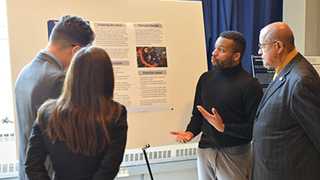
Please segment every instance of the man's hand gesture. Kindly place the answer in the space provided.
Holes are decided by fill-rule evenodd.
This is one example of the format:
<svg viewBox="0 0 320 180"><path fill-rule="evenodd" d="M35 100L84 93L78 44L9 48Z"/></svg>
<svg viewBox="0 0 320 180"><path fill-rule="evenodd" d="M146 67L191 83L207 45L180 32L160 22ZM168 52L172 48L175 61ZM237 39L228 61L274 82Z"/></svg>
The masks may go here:
<svg viewBox="0 0 320 180"><path fill-rule="evenodd" d="M201 105L197 105L198 110L200 111L203 116L213 127L220 132L224 132L225 126L220 116L214 107L213 109L212 107L212 113L214 114L211 114L204 109Z"/></svg>

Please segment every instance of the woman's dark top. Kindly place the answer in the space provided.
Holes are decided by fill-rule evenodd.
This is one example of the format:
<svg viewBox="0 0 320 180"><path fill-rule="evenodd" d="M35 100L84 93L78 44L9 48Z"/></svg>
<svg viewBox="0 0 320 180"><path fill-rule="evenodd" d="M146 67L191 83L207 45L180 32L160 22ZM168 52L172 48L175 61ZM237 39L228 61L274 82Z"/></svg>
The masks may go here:
<svg viewBox="0 0 320 180"><path fill-rule="evenodd" d="M41 121L39 125L35 120L29 141L27 153L27 159L25 163L26 173L31 180L42 180L49 179L48 172L45 167L44 164L48 154L51 160L54 173L53 174L53 179L58 180L101 180L99 179L108 180L113 180L119 171L119 167L122 161L126 143L127 135L127 113L126 108L122 105L121 115L118 121L112 120L111 140L103 152L98 152L93 156L88 156L71 152L63 141L58 141L54 143L51 142L46 131L48 120L52 112L52 108L44 109L41 114Z"/></svg>

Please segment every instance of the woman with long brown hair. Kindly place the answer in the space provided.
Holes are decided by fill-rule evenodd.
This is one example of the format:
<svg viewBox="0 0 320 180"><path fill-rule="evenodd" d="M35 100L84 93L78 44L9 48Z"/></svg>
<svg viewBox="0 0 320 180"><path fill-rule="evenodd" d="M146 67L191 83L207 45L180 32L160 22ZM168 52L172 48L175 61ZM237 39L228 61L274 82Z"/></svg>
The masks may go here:
<svg viewBox="0 0 320 180"><path fill-rule="evenodd" d="M114 82L114 77L112 64L108 55L104 50L98 47L91 46L79 50L74 57L67 73L63 88L62 94L58 99L46 101L39 109L37 119L34 124L27 151L26 172L30 179L50 179L44 164L45 160L48 154L51 160L54 173L53 179L114 179L119 169L125 149L127 133L127 113L126 108L113 100Z"/></svg>

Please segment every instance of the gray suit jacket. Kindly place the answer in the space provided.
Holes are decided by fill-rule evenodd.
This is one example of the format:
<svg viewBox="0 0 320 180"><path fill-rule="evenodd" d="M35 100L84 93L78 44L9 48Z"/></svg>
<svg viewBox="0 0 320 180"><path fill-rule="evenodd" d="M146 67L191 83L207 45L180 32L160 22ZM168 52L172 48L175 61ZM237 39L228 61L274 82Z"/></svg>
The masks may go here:
<svg viewBox="0 0 320 180"><path fill-rule="evenodd" d="M320 180L320 79L318 74L309 62L299 53L294 57L273 82L271 82L263 97L257 110L253 131L253 180Z"/></svg>
<svg viewBox="0 0 320 180"><path fill-rule="evenodd" d="M15 99L16 113L18 134L19 158L19 180L28 179L25 174L24 165L26 158L26 151L29 139L33 124L36 118L37 110L41 105L44 101L50 98L56 98L60 95L63 83L65 77L65 73L61 69L58 63L50 56L40 51L35 58L29 64L24 67L17 78L14 91L15 91Z"/></svg>

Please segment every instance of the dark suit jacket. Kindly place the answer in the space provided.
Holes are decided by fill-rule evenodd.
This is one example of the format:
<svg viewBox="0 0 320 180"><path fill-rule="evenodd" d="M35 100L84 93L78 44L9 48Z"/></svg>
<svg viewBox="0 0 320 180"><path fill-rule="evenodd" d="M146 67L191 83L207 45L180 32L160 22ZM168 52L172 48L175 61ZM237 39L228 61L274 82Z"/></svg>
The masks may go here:
<svg viewBox="0 0 320 180"><path fill-rule="evenodd" d="M53 172L54 170L53 179L62 180L113 180L119 171L119 167L122 161L126 143L127 133L127 113L126 108L122 105L121 115L119 119L115 122L113 118L110 133L110 142L106 147L104 151L99 152L92 156L87 156L71 152L63 141L58 141L53 144L51 140L50 140L46 131L48 120L52 113L53 107L45 109L41 114L41 122L39 123L35 122L32 131L27 151L26 171L30 179L35 180L50 180L48 173L44 165L45 160L47 155L49 155L52 162Z"/></svg>
<svg viewBox="0 0 320 180"><path fill-rule="evenodd" d="M44 101L50 98L57 98L60 94L63 83L65 76L65 74L56 61L50 56L42 52L39 52L33 61L32 61L22 69L16 81L14 92L15 92L15 103L16 109L17 127L18 133L19 167L19 180L28 179L25 177L24 164L26 157L26 151L29 137L31 132L32 126L36 118L37 110Z"/></svg>
<svg viewBox="0 0 320 180"><path fill-rule="evenodd" d="M320 79L318 74L309 62L299 53L288 64L272 83L271 82L261 101L256 114L256 119L253 130L253 180L320 180Z"/></svg>

